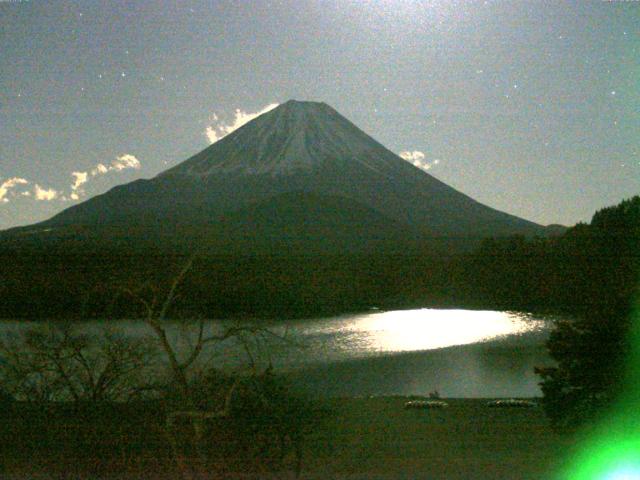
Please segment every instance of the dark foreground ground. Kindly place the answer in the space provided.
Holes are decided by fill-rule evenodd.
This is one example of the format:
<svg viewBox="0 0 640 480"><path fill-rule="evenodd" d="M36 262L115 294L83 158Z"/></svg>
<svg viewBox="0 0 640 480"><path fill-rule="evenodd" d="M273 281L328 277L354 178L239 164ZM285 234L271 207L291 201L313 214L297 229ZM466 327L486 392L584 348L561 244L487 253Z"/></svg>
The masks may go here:
<svg viewBox="0 0 640 480"><path fill-rule="evenodd" d="M446 400L450 408L439 410L405 410L403 406L407 399L398 396L366 399L348 399L336 401L336 415L331 419L329 427L315 436L307 466L312 478L321 478L324 474L327 478L442 479L550 479L562 459L562 454L572 442L568 436L555 433L551 430L541 408L521 409L517 408L501 409L486 407L487 401L474 399ZM332 445L333 449L321 450L322 443Z"/></svg>
<svg viewBox="0 0 640 480"><path fill-rule="evenodd" d="M323 404L326 417L308 436L305 443L301 477L311 479L498 479L552 479L572 443L572 436L552 432L541 409L489 408L486 400L473 399L447 400L450 408L430 411L404 409L405 397L330 399ZM173 460L167 438L161 429L163 416L161 409L152 405L106 407L78 412L71 409L32 407L18 404L2 412L1 479L66 479L181 478ZM209 478L294 478L292 460L279 475L270 475L265 469L241 467L233 457L251 447L251 439L248 444L226 439L222 429L211 436L211 449L229 458L226 476L220 473L219 462L213 461Z"/></svg>

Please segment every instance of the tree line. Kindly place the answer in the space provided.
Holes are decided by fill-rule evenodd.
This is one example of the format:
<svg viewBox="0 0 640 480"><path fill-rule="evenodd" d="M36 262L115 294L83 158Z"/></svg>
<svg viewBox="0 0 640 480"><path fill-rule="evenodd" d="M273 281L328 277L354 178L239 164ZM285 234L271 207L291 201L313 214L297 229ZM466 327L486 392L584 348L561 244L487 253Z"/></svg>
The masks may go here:
<svg viewBox="0 0 640 480"><path fill-rule="evenodd" d="M549 239L525 239L521 237L500 240L488 239L465 262L474 276L473 285L481 291L480 295L490 299L493 304L500 307L561 314L564 319L556 322L547 345L551 357L557 362L557 366L538 369L544 396L543 405L552 422L559 427L573 427L594 419L616 400L628 386L629 379L625 374L632 350L631 333L634 309L640 297L640 197L636 196L617 205L597 211L589 224L579 224L569 229L561 236Z"/></svg>

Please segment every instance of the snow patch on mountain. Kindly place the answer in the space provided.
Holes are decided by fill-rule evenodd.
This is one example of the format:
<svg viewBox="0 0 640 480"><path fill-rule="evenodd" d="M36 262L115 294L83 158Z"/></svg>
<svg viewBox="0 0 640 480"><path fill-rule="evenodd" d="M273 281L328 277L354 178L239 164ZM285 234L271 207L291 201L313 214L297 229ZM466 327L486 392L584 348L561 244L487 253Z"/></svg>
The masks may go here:
<svg viewBox="0 0 640 480"><path fill-rule="evenodd" d="M354 162L383 176L388 163L388 151L326 104L314 102L303 102L291 100L264 114L236 130L182 164L167 171L163 175L181 174L200 178L215 175L290 175L301 172L310 172L317 168L346 161Z"/></svg>

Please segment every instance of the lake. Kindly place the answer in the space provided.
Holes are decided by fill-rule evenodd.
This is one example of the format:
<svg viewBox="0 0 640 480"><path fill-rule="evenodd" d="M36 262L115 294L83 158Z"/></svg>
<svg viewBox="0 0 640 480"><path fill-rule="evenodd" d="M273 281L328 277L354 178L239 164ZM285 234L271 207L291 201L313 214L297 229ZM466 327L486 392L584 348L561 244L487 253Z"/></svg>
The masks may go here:
<svg viewBox="0 0 640 480"><path fill-rule="evenodd" d="M330 396L392 395L424 395L436 390L444 397L528 397L540 395L539 378L534 374L533 367L553 364L544 346L551 327L550 320L520 313L490 311L419 309L413 310L378 312L325 319L291 325L293 339L301 338L307 346L294 358L288 358L283 365L291 370L294 381L309 392Z"/></svg>
<svg viewBox="0 0 640 480"><path fill-rule="evenodd" d="M269 329L286 340L269 335L247 341L248 350L253 360L260 365L273 364L277 371L285 372L297 386L313 395L332 396L397 395L424 395L436 390L444 397L528 397L540 395L537 376L533 373L533 367L552 364L543 346L552 325L550 320L516 312L439 309L417 309L393 311L378 311L327 318L272 324ZM236 369L246 364L248 353L238 342L228 342L205 351L205 361L229 369ZM193 329L174 322L170 328L170 339L184 351L195 336ZM109 322L132 337L149 334L147 325L139 321ZM0 325L1 333L23 328L29 323L4 321ZM82 328L89 332L98 331L104 323L92 321L84 323ZM206 323L208 331L221 330L220 322L211 321Z"/></svg>

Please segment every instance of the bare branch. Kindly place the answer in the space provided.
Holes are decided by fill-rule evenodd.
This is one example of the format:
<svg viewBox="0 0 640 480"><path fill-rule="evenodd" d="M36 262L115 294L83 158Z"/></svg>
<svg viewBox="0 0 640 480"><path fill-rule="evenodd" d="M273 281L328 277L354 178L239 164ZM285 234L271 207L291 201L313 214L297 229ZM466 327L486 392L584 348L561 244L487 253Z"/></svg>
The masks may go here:
<svg viewBox="0 0 640 480"><path fill-rule="evenodd" d="M154 309L154 305L146 301L143 297L139 295L131 289L126 288L121 291L128 295L135 300L144 306L146 310L148 317L153 317Z"/></svg>
<svg viewBox="0 0 640 480"><path fill-rule="evenodd" d="M199 326L198 336L195 347L194 346L191 355L181 364L183 369L189 368L195 361L199 356L202 351L204 344L205 344L203 336L204 336L204 321L200 319Z"/></svg>
<svg viewBox="0 0 640 480"><path fill-rule="evenodd" d="M172 283L170 290L160 311L158 316L158 320L164 320L166 316L166 312L172 303L175 297L176 290L184 278L187 273L191 268L193 264L195 256L192 256L186 263L178 275Z"/></svg>

